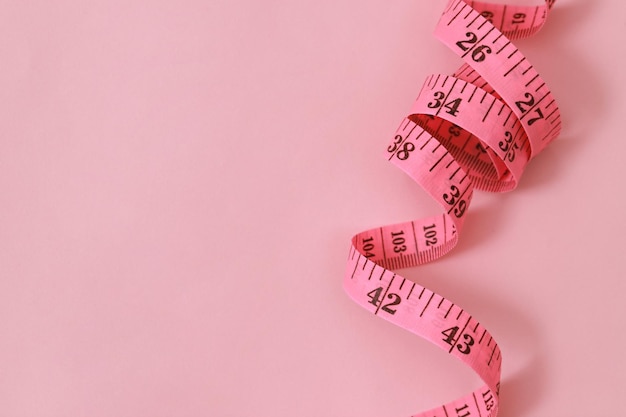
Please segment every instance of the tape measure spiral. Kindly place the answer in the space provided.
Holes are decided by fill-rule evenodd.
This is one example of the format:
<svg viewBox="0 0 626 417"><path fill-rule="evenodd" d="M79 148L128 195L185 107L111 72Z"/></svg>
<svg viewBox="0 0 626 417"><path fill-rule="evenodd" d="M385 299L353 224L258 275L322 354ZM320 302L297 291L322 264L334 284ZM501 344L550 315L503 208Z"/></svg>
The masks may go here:
<svg viewBox="0 0 626 417"><path fill-rule="evenodd" d="M485 384L463 397L431 410L419 413L414 417L495 417L498 413L502 357L498 345L486 329L465 310L442 296L399 275L394 270L416 266L435 260L448 252L456 245L475 189L496 192L510 191L516 187L527 164L560 134L561 126L560 112L552 93L535 69L511 41L533 35L544 25L555 0L547 0L542 6L517 6L460 0L450 0L435 29L435 36L466 62L452 75L433 74L427 77L409 114L401 123L386 151L387 158L422 186L444 209L440 215L368 230L353 236L343 286L353 300L375 314L426 339L459 359L475 371Z"/></svg>

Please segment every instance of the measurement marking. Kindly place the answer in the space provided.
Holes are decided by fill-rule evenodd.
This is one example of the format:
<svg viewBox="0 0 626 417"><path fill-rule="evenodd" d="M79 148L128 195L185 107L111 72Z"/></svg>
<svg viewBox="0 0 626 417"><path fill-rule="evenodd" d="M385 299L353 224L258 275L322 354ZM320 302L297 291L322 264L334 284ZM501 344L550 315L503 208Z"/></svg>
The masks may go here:
<svg viewBox="0 0 626 417"><path fill-rule="evenodd" d="M420 314L419 317L421 318L426 310L431 301L434 296L434 293L431 293L431 295L423 310Z"/></svg>
<svg viewBox="0 0 626 417"><path fill-rule="evenodd" d="M559 123L558 123L540 140L543 141L549 137L556 131L561 127L561 122L559 118Z"/></svg>
<svg viewBox="0 0 626 417"><path fill-rule="evenodd" d="M509 111L507 116L502 126L506 126L507 123L511 117L513 113L511 112L513 111ZM514 126L514 125L517 120L515 118L512 125Z"/></svg>
<svg viewBox="0 0 626 417"><path fill-rule="evenodd" d="M474 89L472 93L468 99L468 103L471 102L471 101L474 96L474 95L478 89L478 87L476 86L474 86Z"/></svg>
<svg viewBox="0 0 626 417"><path fill-rule="evenodd" d="M416 252L419 252L417 241L417 237L416 239L417 234L415 229L415 225L413 221L411 221L412 228L413 232L415 246Z"/></svg>
<svg viewBox="0 0 626 417"><path fill-rule="evenodd" d="M437 308L441 308L442 303L443 304L444 299L443 296L439 303Z"/></svg>
<svg viewBox="0 0 626 417"><path fill-rule="evenodd" d="M474 136L470 134L470 135L462 146L461 148L464 152L466 147L473 137Z"/></svg>
<svg viewBox="0 0 626 417"><path fill-rule="evenodd" d="M495 350L496 350L497 345L494 344L494 348L493 349L489 360L487 364L489 366L491 366L491 364Z"/></svg>
<svg viewBox="0 0 626 417"><path fill-rule="evenodd" d="M536 88L535 92L538 92L541 88L545 86L545 82L543 82L540 86Z"/></svg>
<svg viewBox="0 0 626 417"><path fill-rule="evenodd" d="M475 334L480 324L477 322L475 327L474 327L473 331Z"/></svg>
<svg viewBox="0 0 626 417"><path fill-rule="evenodd" d="M414 282L407 296L407 300L409 299L412 293L415 286L416 286L416 282L415 284Z"/></svg>
<svg viewBox="0 0 626 417"><path fill-rule="evenodd" d="M420 133L413 139L416 143L425 132L426 134L426 131L422 129Z"/></svg>
<svg viewBox="0 0 626 417"><path fill-rule="evenodd" d="M479 417L482 417L482 413L481 413L475 393L472 393L476 406L477 411L478 409Z"/></svg>
<svg viewBox="0 0 626 417"><path fill-rule="evenodd" d="M472 21L468 24L467 24L466 28L469 28L481 15L477 13L477 14ZM474 10L471 10L465 18L467 19L467 18L471 13Z"/></svg>
<svg viewBox="0 0 626 417"><path fill-rule="evenodd" d="M550 107L555 104L555 103L556 102L554 98L552 101L545 106L546 109Z"/></svg>
<svg viewBox="0 0 626 417"><path fill-rule="evenodd" d="M429 170L429 172L432 172L433 170L444 158L446 156L450 153L446 152L439 158L439 159Z"/></svg>
<svg viewBox="0 0 626 417"><path fill-rule="evenodd" d="M376 267L376 264L374 263L371 271L368 277L368 281L371 280L373 273Z"/></svg>
<svg viewBox="0 0 626 417"><path fill-rule="evenodd" d="M421 292L420 293L418 297L418 299L421 299L422 296L425 291L425 289L427 288L423 287Z"/></svg>
<svg viewBox="0 0 626 417"><path fill-rule="evenodd" d="M494 44L503 36L504 36L501 32L498 37L495 38L492 42L492 44Z"/></svg>
<svg viewBox="0 0 626 417"><path fill-rule="evenodd" d="M486 19L482 24L478 26L477 30L481 30L484 25L489 23L488 19L487 21Z"/></svg>
<svg viewBox="0 0 626 417"><path fill-rule="evenodd" d="M445 315L444 314L444 319L447 318L449 314L454 306L454 304L452 303L449 308Z"/></svg>
<svg viewBox="0 0 626 417"><path fill-rule="evenodd" d="M539 76L538 72L529 82L525 84L525 87L527 87L536 80Z"/></svg>
<svg viewBox="0 0 626 417"><path fill-rule="evenodd" d="M481 74L476 74L476 77L474 79L470 81L472 84L476 84L478 81L482 79L480 75Z"/></svg>
<svg viewBox="0 0 626 417"><path fill-rule="evenodd" d="M358 264L359 259L360 261L360 257L362 256L359 252L359 257L358 257L356 262L355 263L355 267L353 272L351 276L351 280L353 278L356 271Z"/></svg>
<svg viewBox="0 0 626 417"><path fill-rule="evenodd" d="M496 53L496 55L501 53L507 46L511 44L511 42L509 41L505 43Z"/></svg>
<svg viewBox="0 0 626 417"><path fill-rule="evenodd" d="M530 27L528 30L530 35L530 32L534 31L534 25L537 15L537 13L539 9L539 7L536 7L534 11L533 19L532 19Z"/></svg>
<svg viewBox="0 0 626 417"><path fill-rule="evenodd" d="M526 75L526 73L532 69L533 69L533 67L531 64L530 67L522 72L522 75Z"/></svg>
<svg viewBox="0 0 626 417"><path fill-rule="evenodd" d="M503 28L504 28L504 24L506 13L507 6L505 4L503 9L502 16L502 21L500 27Z"/></svg>
<svg viewBox="0 0 626 417"><path fill-rule="evenodd" d="M434 76L434 74L432 74L428 76L425 82L425 86L431 89L432 89L431 82L433 80ZM423 92L423 89L422 90Z"/></svg>
<svg viewBox="0 0 626 417"><path fill-rule="evenodd" d="M499 110L497 115L500 116L505 108L506 108L506 106L503 102L500 110Z"/></svg>
<svg viewBox="0 0 626 417"><path fill-rule="evenodd" d="M486 90L490 87L487 81L484 81L479 87ZM489 94L489 91L488 92Z"/></svg>
<svg viewBox="0 0 626 417"><path fill-rule="evenodd" d="M452 179L461 168L460 165L452 174L449 178L449 180L453 180Z"/></svg>
<svg viewBox="0 0 626 417"><path fill-rule="evenodd" d="M521 57L523 58L519 61L502 76L506 77L518 66L527 58L523 57Z"/></svg>
<svg viewBox="0 0 626 417"><path fill-rule="evenodd" d="M465 8L467 5L465 4L463 8L461 8L457 14L447 23L447 26L450 26L452 23L459 15Z"/></svg>
<svg viewBox="0 0 626 417"><path fill-rule="evenodd" d="M555 108L550 114L546 116L546 119L548 119L557 112L560 110L557 108Z"/></svg>
<svg viewBox="0 0 626 417"><path fill-rule="evenodd" d="M481 337L478 343L481 344L483 339L485 336L487 332L485 328Z"/></svg>
<svg viewBox="0 0 626 417"><path fill-rule="evenodd" d="M425 148L432 138L432 136L430 136L428 140L420 147L420 150L423 150Z"/></svg>
<svg viewBox="0 0 626 417"><path fill-rule="evenodd" d="M517 53L520 50L516 49L506 58L508 59L513 58L511 57Z"/></svg>
<svg viewBox="0 0 626 417"><path fill-rule="evenodd" d="M418 127L417 124L413 124L413 126L409 132L406 136L405 140L409 138L413 131Z"/></svg>
<svg viewBox="0 0 626 417"><path fill-rule="evenodd" d="M459 78L467 76L466 72L471 70L471 67L464 63L454 74L455 77Z"/></svg>
<svg viewBox="0 0 626 417"><path fill-rule="evenodd" d="M484 123L492 108L496 101L497 101L495 97L493 97L493 100L487 111L484 116L482 120L483 124Z"/></svg>
<svg viewBox="0 0 626 417"><path fill-rule="evenodd" d="M383 259L385 260L387 259L385 251L385 247L383 233L383 228L380 228L381 240L381 245L383 253Z"/></svg>

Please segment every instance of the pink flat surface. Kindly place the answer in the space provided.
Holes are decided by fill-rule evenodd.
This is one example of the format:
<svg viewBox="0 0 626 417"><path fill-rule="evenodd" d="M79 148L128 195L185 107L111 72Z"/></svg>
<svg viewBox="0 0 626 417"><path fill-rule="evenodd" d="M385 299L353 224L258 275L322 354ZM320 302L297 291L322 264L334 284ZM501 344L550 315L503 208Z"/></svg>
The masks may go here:
<svg viewBox="0 0 626 417"><path fill-rule="evenodd" d="M431 35L446 1L202 1L3 1L0 10L0 402L1 416L274 416L407 416L466 393L477 386L478 378L455 360L424 341L365 312L345 297L341 285L351 235L369 228L431 214L436 207L416 185L380 156L428 73L450 73L461 63ZM406 274L466 308L492 332L503 351L502 417L610 415L623 413L619 402L626 388L625 329L626 262L623 240L626 231L625 156L625 3L620 0L559 0L545 29L533 38L516 42L552 88L562 110L564 127L561 137L531 163L518 189L506 195L476 194L459 247L444 259Z"/></svg>

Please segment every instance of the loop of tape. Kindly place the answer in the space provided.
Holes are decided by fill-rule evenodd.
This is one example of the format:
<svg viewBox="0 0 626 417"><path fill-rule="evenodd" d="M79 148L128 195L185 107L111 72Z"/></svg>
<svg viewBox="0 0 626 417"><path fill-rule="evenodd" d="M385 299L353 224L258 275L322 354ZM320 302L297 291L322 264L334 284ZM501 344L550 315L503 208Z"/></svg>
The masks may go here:
<svg viewBox="0 0 626 417"><path fill-rule="evenodd" d="M435 36L466 62L452 75L433 74L427 78L408 116L403 120L386 150L387 158L422 186L443 207L443 212L435 216L368 230L353 236L343 287L353 300L376 315L416 334L447 351L475 371L484 384L465 396L429 411L418 413L414 417L495 417L498 413L502 357L498 345L488 331L464 309L438 294L392 271L434 261L448 252L456 245L475 189L498 192L510 191L516 187L527 163L559 135L561 127L560 112L550 90L535 69L511 41L532 35L542 27L555 0L546 0L545 5L529 7L476 2L469 0L450 0L435 30Z"/></svg>

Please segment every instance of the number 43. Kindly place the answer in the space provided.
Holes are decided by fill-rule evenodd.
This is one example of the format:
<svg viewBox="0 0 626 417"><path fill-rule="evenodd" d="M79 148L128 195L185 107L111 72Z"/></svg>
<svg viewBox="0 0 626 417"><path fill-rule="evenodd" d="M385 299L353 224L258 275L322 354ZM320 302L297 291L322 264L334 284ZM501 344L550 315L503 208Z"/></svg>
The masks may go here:
<svg viewBox="0 0 626 417"><path fill-rule="evenodd" d="M469 354L471 350L471 346L473 346L475 342L472 336L468 334L463 335L464 342L456 344L456 347L460 353L465 354ZM442 340L451 346L453 346L458 340L454 341L459 329L458 325L443 331L442 332L443 335L447 337Z"/></svg>

